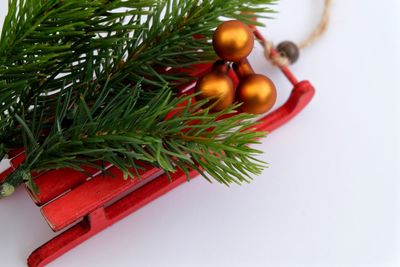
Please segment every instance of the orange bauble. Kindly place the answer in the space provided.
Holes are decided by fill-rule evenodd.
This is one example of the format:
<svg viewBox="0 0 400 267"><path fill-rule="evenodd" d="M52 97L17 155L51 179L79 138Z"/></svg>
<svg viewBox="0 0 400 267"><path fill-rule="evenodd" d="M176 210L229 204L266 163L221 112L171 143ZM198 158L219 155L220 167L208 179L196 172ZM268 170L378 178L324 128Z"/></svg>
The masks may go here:
<svg viewBox="0 0 400 267"><path fill-rule="evenodd" d="M240 21L236 20L228 21L223 23L218 27L214 33L213 38L213 46L215 51L218 55L221 58L228 61L238 61L248 56L252 50L254 46L254 36L251 30L247 25Z"/></svg>
<svg viewBox="0 0 400 267"><path fill-rule="evenodd" d="M222 72L218 71L214 71L207 74L198 80L196 87L196 91L200 93L195 97L199 100L208 98L210 101L210 105L212 105L212 111L220 111L228 107L233 103L235 95L234 84L230 77L226 74Z"/></svg>
<svg viewBox="0 0 400 267"><path fill-rule="evenodd" d="M251 74L242 78L238 86L236 93L236 101L244 103L240 106L240 110L247 113L256 114L260 114L264 113L268 111L272 108L276 101L277 95L276 88L274 84L270 79L263 75L257 74Z"/></svg>

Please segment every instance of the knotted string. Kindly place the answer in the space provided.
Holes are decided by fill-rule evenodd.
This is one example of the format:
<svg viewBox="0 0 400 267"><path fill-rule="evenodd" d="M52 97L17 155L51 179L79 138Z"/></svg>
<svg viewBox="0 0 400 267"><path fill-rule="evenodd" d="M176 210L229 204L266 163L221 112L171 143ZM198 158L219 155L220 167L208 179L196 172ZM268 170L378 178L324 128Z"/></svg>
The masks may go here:
<svg viewBox="0 0 400 267"><path fill-rule="evenodd" d="M310 35L298 45L299 49L303 49L309 46L315 42L323 36L327 31L330 19L331 8L333 0L324 0L324 7L322 15L320 21L316 27ZM273 43L265 40L260 40L260 42L264 47L264 53L265 57L269 60L275 65L279 67L282 67L290 65L290 60L282 54L273 52L274 48Z"/></svg>

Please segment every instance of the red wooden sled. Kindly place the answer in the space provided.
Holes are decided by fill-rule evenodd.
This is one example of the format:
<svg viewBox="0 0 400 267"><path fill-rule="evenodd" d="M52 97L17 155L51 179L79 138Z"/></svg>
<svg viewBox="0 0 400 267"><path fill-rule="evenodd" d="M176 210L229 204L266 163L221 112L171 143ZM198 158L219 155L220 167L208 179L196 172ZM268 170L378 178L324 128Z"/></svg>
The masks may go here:
<svg viewBox="0 0 400 267"><path fill-rule="evenodd" d="M183 183L187 181L186 175L180 169L172 175L172 181L158 169L143 165L140 179L124 180L121 172L116 167L110 166L109 171L114 176L99 174L96 170L87 168L86 172L93 176L89 177L83 173L68 169L50 171L39 176L35 179L41 193L37 195L28 191L35 203L41 207L41 213L53 231L62 231L60 234L37 249L29 256L28 263L29 267L44 266L97 233ZM307 81L298 82L288 68L282 67L281 69L293 86L292 92L286 103L274 111L261 118L257 129L271 132L288 121L300 112L312 99L315 91L312 85ZM0 182L25 159L22 152L11 159L11 168L0 174ZM209 70L210 65L202 65L192 74L197 77ZM199 174L194 170L190 170L190 177L194 178ZM255 37L262 38L257 31Z"/></svg>

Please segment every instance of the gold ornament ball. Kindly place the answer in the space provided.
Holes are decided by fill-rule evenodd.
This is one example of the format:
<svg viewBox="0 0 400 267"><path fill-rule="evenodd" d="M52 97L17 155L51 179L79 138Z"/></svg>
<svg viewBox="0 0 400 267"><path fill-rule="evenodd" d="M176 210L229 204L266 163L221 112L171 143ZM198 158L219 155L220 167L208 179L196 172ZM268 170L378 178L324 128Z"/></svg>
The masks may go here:
<svg viewBox="0 0 400 267"><path fill-rule="evenodd" d="M209 105L213 105L212 110L215 111L220 111L228 107L233 103L235 95L234 85L232 80L227 74L220 72L211 72L199 79L196 85L196 91L201 93L195 97L199 100L206 99L206 98L210 99Z"/></svg>
<svg viewBox="0 0 400 267"><path fill-rule="evenodd" d="M251 52L254 46L254 36L251 30L247 25L240 21L236 20L228 21L221 24L215 31L213 37L213 46L215 51L218 55L221 58L228 61L238 61L242 59L247 57Z"/></svg>
<svg viewBox="0 0 400 267"><path fill-rule="evenodd" d="M264 113L268 111L272 108L276 101L277 95L276 88L274 84L270 79L263 75L257 74L253 74L243 77L238 86L236 93L236 100L239 102L243 102L242 106L240 106L240 110L247 113L254 114L260 114Z"/></svg>

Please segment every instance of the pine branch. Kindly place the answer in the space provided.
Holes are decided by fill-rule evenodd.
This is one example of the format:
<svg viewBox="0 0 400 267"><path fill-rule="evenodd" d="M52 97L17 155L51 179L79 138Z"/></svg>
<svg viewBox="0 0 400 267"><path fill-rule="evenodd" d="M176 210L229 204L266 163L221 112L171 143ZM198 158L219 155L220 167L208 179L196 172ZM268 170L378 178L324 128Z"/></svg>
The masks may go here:
<svg viewBox="0 0 400 267"><path fill-rule="evenodd" d="M184 1L158 0L124 1L116 0L112 1L50 0L13 0L10 4L10 12L6 19L0 44L0 102L4 103L0 108L0 138L10 146L21 146L17 137L14 114L25 113L29 118L31 105L36 102L45 114L52 114L55 108L57 96L63 84L84 90L88 89L80 82L87 73L87 64L93 65L93 77L99 78L112 76L114 82L136 82L145 76L144 83L155 87L163 87L166 81L182 81L182 75L148 75L160 67L184 67L200 61L209 60L215 56L208 42L215 27L219 24L221 15L248 20L248 15L239 14L239 11L256 11L271 12L267 7L259 8L257 4L274 2L257 0L249 1L236 0L224 1L209 1L200 4L197 0ZM192 38L196 34L201 34L206 38L198 39ZM116 10L124 7L126 11Z"/></svg>
<svg viewBox="0 0 400 267"><path fill-rule="evenodd" d="M98 162L108 162L120 168L126 177L134 177L140 167L136 162L141 161L162 169L166 172L175 172L178 167L184 170L191 168L199 169L204 177L211 181L206 172L219 182L224 184L248 182L251 178L251 174L259 174L266 165L253 157L261 152L248 146L257 143L256 139L264 135L260 132L252 132L250 127L254 126L253 116L246 114L238 114L231 117L220 119L221 115L234 114L235 106L218 113L210 113L208 108L203 108L207 101L192 103L192 96L177 98L173 96L171 90L167 88L149 98L138 86L133 88L126 87L108 103L99 102L89 107L83 96L73 104L71 98L61 100L53 127L41 145L37 142L36 138L21 118L27 150L27 159L8 183L14 187L25 181L33 188L34 184L29 174L33 169L37 172L66 167L82 170L82 164L91 164L100 169L104 166ZM74 113L72 118L66 118L65 108L72 105ZM144 106L138 99L150 99ZM70 127L61 128L68 119ZM110 89L103 88L103 93Z"/></svg>
<svg viewBox="0 0 400 267"><path fill-rule="evenodd" d="M38 108L47 109L46 114L53 111L47 107L54 107L54 100L57 99L55 92L59 92L60 88L63 84L71 85L79 83L86 74L85 69L88 60L100 68L100 62L110 56L110 50L119 45L123 40L127 39L127 34L140 26L135 15L142 13L141 8L149 8L154 5L154 1L141 0L137 1L102 1L92 0L88 1L74 0L63 1L59 0L12 0L9 5L9 12L3 27L2 36L0 40L0 101L1 105L0 110L0 136L4 140L13 135L14 121L14 114L29 113L30 107L36 100L39 104ZM117 8L128 8L128 10L118 13L110 13ZM130 16L131 20L127 22L123 20Z"/></svg>
<svg viewBox="0 0 400 267"><path fill-rule="evenodd" d="M19 169L7 178L7 183L0 187L0 191L10 192L12 188L25 181L34 189L34 183L30 175L30 171L44 171L65 167L81 169L82 165L95 164L100 161L107 161L117 166L128 176L133 176L137 159L170 172L180 168L186 171L190 168L198 169L205 177L204 168L213 179L225 184L247 182L252 174L258 174L264 165L253 157L260 152L249 147L260 134L247 131L253 124L249 115L240 114L228 119L219 120L220 115L232 113L234 107L217 114L210 114L203 102L186 106L171 119L165 119L176 106L194 97L174 98L175 87L189 79L188 74L162 71L167 68L179 68L214 59L215 55L209 42L214 30L223 17L240 19L250 23L255 23L249 18L272 12L266 4L273 4L275 0L214 0L210 1L184 0L11 0L0 43L0 157L5 151L24 146L27 154L27 160ZM243 14L243 12L260 12L255 15Z"/></svg>

